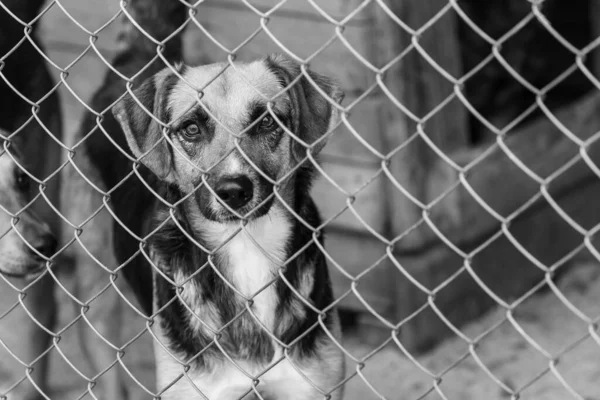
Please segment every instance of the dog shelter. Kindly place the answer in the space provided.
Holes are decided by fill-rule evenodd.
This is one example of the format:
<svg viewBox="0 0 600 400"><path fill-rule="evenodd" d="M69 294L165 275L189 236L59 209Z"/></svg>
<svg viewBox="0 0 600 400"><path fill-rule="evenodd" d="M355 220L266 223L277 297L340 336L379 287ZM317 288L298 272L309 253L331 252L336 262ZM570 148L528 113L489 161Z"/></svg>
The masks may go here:
<svg viewBox="0 0 600 400"><path fill-rule="evenodd" d="M600 86L599 29L594 22L600 10L596 0L569 2L565 0L321 0L254 1L208 0L191 5L183 39L185 61L190 64L253 59L272 52L292 54L307 61L314 70L336 78L345 92L343 124L333 132L321 155L322 171L313 192L325 223L326 251L339 307L359 323L359 336L374 337L373 354L386 344L407 355L420 354L450 336L466 340L460 328L497 305L506 310L506 322L522 302L544 289L554 292L571 309L572 305L554 283L578 257L598 258L595 236L600 218L594 199L600 195L597 138L600 125ZM51 72L60 86L65 142L68 148L83 112L117 51L128 2L63 0L52 2L38 21ZM361 365L369 363L370 355L348 367L358 381ZM70 186L67 197L78 198L77 186ZM107 246L108 236L98 235L99 246ZM595 318L584 319L595 333ZM110 303L124 302L114 293Z"/></svg>

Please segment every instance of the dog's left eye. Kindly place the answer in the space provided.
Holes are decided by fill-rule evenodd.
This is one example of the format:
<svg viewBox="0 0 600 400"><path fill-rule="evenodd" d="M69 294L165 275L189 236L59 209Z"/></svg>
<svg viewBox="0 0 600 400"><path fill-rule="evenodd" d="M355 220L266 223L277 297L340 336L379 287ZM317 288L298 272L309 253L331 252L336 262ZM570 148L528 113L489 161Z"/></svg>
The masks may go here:
<svg viewBox="0 0 600 400"><path fill-rule="evenodd" d="M17 187L21 192L25 192L29 190L31 181L28 175L21 171L17 174L16 179L16 183Z"/></svg>
<svg viewBox="0 0 600 400"><path fill-rule="evenodd" d="M186 125L185 125L181 131L181 134L187 139L195 139L200 132L200 127L195 123L190 123Z"/></svg>
<svg viewBox="0 0 600 400"><path fill-rule="evenodd" d="M262 131L269 131L273 130L278 127L277 123L271 115L267 115L260 121L259 125L259 129Z"/></svg>

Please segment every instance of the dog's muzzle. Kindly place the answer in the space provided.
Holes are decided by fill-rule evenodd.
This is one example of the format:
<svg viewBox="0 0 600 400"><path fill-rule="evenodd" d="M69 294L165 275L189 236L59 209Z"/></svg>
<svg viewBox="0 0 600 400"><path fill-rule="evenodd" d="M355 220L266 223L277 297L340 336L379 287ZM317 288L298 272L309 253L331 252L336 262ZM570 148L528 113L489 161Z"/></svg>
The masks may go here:
<svg viewBox="0 0 600 400"><path fill-rule="evenodd" d="M251 201L253 197L254 186L251 180L247 177L242 175L243 176L229 177L222 178L216 183L215 192L224 203L233 210L238 210L243 207Z"/></svg>
<svg viewBox="0 0 600 400"><path fill-rule="evenodd" d="M219 173L222 171L215 171L215 173L207 176L205 185L201 185L196 196L196 201L200 211L207 219L219 222L228 222L237 220L241 218L248 219L254 219L266 214L273 203L273 198L270 194L274 191L272 184L263 177L259 175L244 172L230 173Z"/></svg>

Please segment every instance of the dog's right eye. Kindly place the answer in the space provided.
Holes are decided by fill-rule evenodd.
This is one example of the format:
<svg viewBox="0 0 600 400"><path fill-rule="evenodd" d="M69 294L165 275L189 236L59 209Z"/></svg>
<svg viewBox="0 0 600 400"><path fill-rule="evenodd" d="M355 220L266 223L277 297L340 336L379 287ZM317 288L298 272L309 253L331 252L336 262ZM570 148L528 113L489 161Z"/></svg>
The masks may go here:
<svg viewBox="0 0 600 400"><path fill-rule="evenodd" d="M200 129L198 125L195 123L190 123L186 125L181 129L181 134L184 138L188 140L192 140L196 138L200 133Z"/></svg>

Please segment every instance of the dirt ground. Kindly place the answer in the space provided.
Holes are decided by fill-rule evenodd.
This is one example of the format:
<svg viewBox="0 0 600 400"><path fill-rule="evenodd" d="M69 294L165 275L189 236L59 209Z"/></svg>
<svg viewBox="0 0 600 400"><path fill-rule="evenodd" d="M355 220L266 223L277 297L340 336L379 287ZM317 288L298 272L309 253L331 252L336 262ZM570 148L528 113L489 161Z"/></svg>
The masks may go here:
<svg viewBox="0 0 600 400"><path fill-rule="evenodd" d="M498 400L511 398L511 390L520 395L519 399L546 400L564 400L573 399L600 400L600 340L589 335L589 326L564 305L557 295L548 289L519 305L514 313L514 324L508 321L505 310L497 308L462 330L467 337L473 338L498 325L470 351L468 344L458 337L448 340L431 351L412 360L404 354L392 343L364 362L366 366L347 383L345 400L391 399L396 400ZM579 263L561 280L558 287L567 299L584 314L595 320L600 314L600 263ZM86 389L86 383L56 351L52 358L53 399L77 399ZM126 352L122 362L141 384L153 389L153 373L150 334L144 333ZM378 346L356 332L347 332L344 345L348 352L359 359ZM69 329L61 341L64 354L78 369L87 370L79 348L73 345L77 340L74 329ZM132 313L127 313L126 336L132 338L144 329L144 322ZM129 385L136 399L152 399L129 377ZM347 358L348 375L356 371L357 363ZM64 312L60 322L65 324L74 317L74 312ZM556 359L554 363L543 355L543 350Z"/></svg>
<svg viewBox="0 0 600 400"><path fill-rule="evenodd" d="M457 337L447 341L428 353L417 358L423 367L431 370L431 376L424 372L395 348L386 348L367 362L362 383L359 379L350 382L347 399L374 399L381 398L403 400L421 399L490 400L511 398L510 390L520 394L520 399L544 400L560 400L575 399L600 400L600 340L589 335L589 325L575 315L553 292L548 289L518 306L514 314L514 325L507 320L505 310L499 308L491 311L486 316L463 329L463 333L472 339L500 323L498 327L478 343L470 354L468 343ZM569 301L592 320L597 320L600 315L600 264L590 262L577 265L561 280L558 287ZM353 343L357 350L367 350L359 343ZM556 357L554 367L550 368L552 357ZM369 385L378 390L379 396L370 389ZM546 351L551 358L543 356L541 351ZM435 373L440 379L435 387ZM507 390L503 389L499 383L505 385Z"/></svg>

